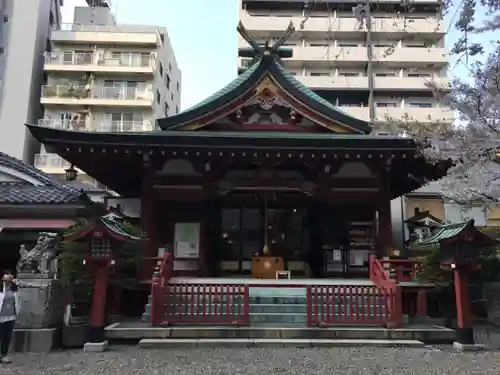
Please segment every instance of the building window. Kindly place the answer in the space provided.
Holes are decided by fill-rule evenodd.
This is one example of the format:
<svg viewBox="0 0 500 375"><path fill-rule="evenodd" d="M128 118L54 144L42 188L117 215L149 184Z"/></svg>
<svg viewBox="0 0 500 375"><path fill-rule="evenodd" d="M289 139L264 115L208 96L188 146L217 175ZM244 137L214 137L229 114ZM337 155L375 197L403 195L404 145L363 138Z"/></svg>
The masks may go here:
<svg viewBox="0 0 500 375"><path fill-rule="evenodd" d="M428 103L424 102L423 103L415 102L411 102L413 103L409 103L408 106L410 108L432 108L432 103Z"/></svg>
<svg viewBox="0 0 500 375"><path fill-rule="evenodd" d="M176 88L179 93L180 90L180 85L178 81L176 84Z"/></svg>
<svg viewBox="0 0 500 375"><path fill-rule="evenodd" d="M143 114L140 112L117 112L104 115L106 118L112 121L104 123L110 128L105 130L109 131L117 132L130 131L138 131L142 130L143 126Z"/></svg>
<svg viewBox="0 0 500 375"><path fill-rule="evenodd" d="M410 77L418 78L431 77L431 75L427 73L408 73L407 76Z"/></svg>
<svg viewBox="0 0 500 375"><path fill-rule="evenodd" d="M394 77L397 75L394 73L375 73L375 76L378 77Z"/></svg>
<svg viewBox="0 0 500 375"><path fill-rule="evenodd" d="M376 105L376 107L385 108L394 108L396 107L396 103L384 102L377 102Z"/></svg>
<svg viewBox="0 0 500 375"><path fill-rule="evenodd" d="M9 17L8 16L4 16L3 19L3 21L4 23L8 23L9 21Z"/></svg>
<svg viewBox="0 0 500 375"><path fill-rule="evenodd" d="M172 67L170 61L168 67L169 65L169 70L171 73Z"/></svg>
<svg viewBox="0 0 500 375"><path fill-rule="evenodd" d="M4 47L0 47L0 54L4 54L5 52L5 48Z"/></svg>
<svg viewBox="0 0 500 375"><path fill-rule="evenodd" d="M165 81L167 89L171 89L170 88L171 79L170 76L167 72L166 77L166 81Z"/></svg>
<svg viewBox="0 0 500 375"><path fill-rule="evenodd" d="M165 102L164 105L164 112L167 117L168 117L169 113L169 106L167 102Z"/></svg>
<svg viewBox="0 0 500 375"><path fill-rule="evenodd" d="M311 76L319 77L322 76L330 76L330 73L326 72L311 72L310 75Z"/></svg>
<svg viewBox="0 0 500 375"><path fill-rule="evenodd" d="M340 72L337 74L341 77L355 77L359 76L359 73L351 72Z"/></svg>
<svg viewBox="0 0 500 375"><path fill-rule="evenodd" d="M160 61L159 68L159 73L162 77L163 75L163 66L161 62Z"/></svg>
<svg viewBox="0 0 500 375"><path fill-rule="evenodd" d="M160 90L157 90L156 95L156 100L159 105L161 102L161 95L159 91Z"/></svg>
<svg viewBox="0 0 500 375"><path fill-rule="evenodd" d="M171 95L171 99L173 102L174 99L174 95L172 91Z"/></svg>
<svg viewBox="0 0 500 375"><path fill-rule="evenodd" d="M176 114L180 113L179 112L179 108L180 107L176 106Z"/></svg>

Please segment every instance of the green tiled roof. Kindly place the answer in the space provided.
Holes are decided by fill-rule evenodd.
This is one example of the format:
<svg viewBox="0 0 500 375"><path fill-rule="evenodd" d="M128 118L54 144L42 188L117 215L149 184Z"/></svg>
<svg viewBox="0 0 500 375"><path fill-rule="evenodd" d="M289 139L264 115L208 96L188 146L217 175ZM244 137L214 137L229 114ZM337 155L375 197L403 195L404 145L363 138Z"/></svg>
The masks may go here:
<svg viewBox="0 0 500 375"><path fill-rule="evenodd" d="M350 128L354 133L367 134L371 133L371 128L366 121L356 118L342 111L334 105L312 91L301 83L291 75L286 72L282 64L273 56L263 56L260 60L256 60L252 65L234 80L217 92L194 106L176 115L157 120L158 125L163 131L177 129L183 125L193 121L222 107L243 95L254 87L265 74L269 73L277 82L286 91L299 102L301 102L314 111L326 117L337 121Z"/></svg>
<svg viewBox="0 0 500 375"><path fill-rule="evenodd" d="M472 224L470 220L466 222L457 223L453 224L445 225L439 228L434 235L427 239L413 243L412 246L433 246L438 245L441 241L455 237L459 234L465 229Z"/></svg>
<svg viewBox="0 0 500 375"><path fill-rule="evenodd" d="M103 217L102 216L101 221L106 228L112 232L113 232L122 237L128 238L129 240L136 241L142 239L130 233L125 232L120 226L118 222L116 220L109 218Z"/></svg>

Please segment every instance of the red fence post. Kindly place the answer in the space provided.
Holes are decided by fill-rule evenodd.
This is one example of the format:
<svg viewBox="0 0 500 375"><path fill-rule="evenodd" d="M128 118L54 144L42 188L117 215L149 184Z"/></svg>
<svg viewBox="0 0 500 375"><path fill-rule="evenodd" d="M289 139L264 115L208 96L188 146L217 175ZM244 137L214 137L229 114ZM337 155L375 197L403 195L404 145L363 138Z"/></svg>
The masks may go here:
<svg viewBox="0 0 500 375"><path fill-rule="evenodd" d="M307 286L306 290L307 302L307 322L308 326L312 326L314 325L313 314L313 303L312 292L312 288L311 286Z"/></svg>
<svg viewBox="0 0 500 375"><path fill-rule="evenodd" d="M428 315L427 296L427 291L422 289L417 292L417 304L416 313L417 317L425 317Z"/></svg>
<svg viewBox="0 0 500 375"><path fill-rule="evenodd" d="M403 318L402 293L401 286L395 285L389 289L390 293L389 302L390 300L389 306L390 318L388 321L387 328L399 328L403 327L404 323Z"/></svg>
<svg viewBox="0 0 500 375"><path fill-rule="evenodd" d="M163 293L163 289L161 284L161 280L160 265L156 265L152 278L151 295L151 320L153 325L158 325L162 324L163 320L164 301L162 293Z"/></svg>
<svg viewBox="0 0 500 375"><path fill-rule="evenodd" d="M244 303L243 310L243 325L248 325L250 322L250 315L249 311L250 307L249 288L246 284L244 287L244 292L243 305Z"/></svg>

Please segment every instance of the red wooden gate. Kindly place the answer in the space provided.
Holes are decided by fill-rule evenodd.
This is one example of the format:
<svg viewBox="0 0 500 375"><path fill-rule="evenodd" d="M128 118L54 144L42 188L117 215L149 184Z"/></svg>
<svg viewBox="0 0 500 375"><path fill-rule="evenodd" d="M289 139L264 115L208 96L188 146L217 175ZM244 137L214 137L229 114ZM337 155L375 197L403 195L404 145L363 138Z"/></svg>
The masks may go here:
<svg viewBox="0 0 500 375"><path fill-rule="evenodd" d="M361 324L368 325L385 325L390 319L390 312L385 301L392 296L387 295L377 287L372 285L326 285L322 286L307 286L308 323L310 326L335 325L348 324L357 325Z"/></svg>
<svg viewBox="0 0 500 375"><path fill-rule="evenodd" d="M187 284L169 284L165 286L165 311L163 324L208 324L231 325L245 325L249 323L249 286L238 284L203 284L189 283Z"/></svg>

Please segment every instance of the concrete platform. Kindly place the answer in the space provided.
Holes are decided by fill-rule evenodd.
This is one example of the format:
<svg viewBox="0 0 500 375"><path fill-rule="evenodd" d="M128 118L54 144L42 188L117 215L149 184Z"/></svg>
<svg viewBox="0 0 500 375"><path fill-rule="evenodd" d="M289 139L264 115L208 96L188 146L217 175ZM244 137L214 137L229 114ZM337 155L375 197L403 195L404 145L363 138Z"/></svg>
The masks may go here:
<svg viewBox="0 0 500 375"><path fill-rule="evenodd" d="M29 329L15 328L13 334L11 346L11 352L30 352L41 353L48 352L59 347L60 345L60 330L56 328L49 328Z"/></svg>
<svg viewBox="0 0 500 375"><path fill-rule="evenodd" d="M229 348L242 347L275 347L279 348L292 347L299 347L303 348L316 347L356 347L361 346L384 347L423 347L425 343L415 340L374 340L352 339L255 339L144 339L139 341L139 348L146 349L157 349L166 348L221 347Z"/></svg>
<svg viewBox="0 0 500 375"><path fill-rule="evenodd" d="M268 339L281 340L285 339L326 340L360 339L367 340L414 340L421 341L427 344L436 343L452 344L456 339L454 330L445 327L434 325L410 325L401 329L388 329L381 327L358 327L344 326L323 328L315 327L280 327L263 325L246 327L226 326L190 326L152 327L149 323L131 322L122 322L108 326L105 330L105 336L110 343L122 341L138 342L144 339Z"/></svg>

